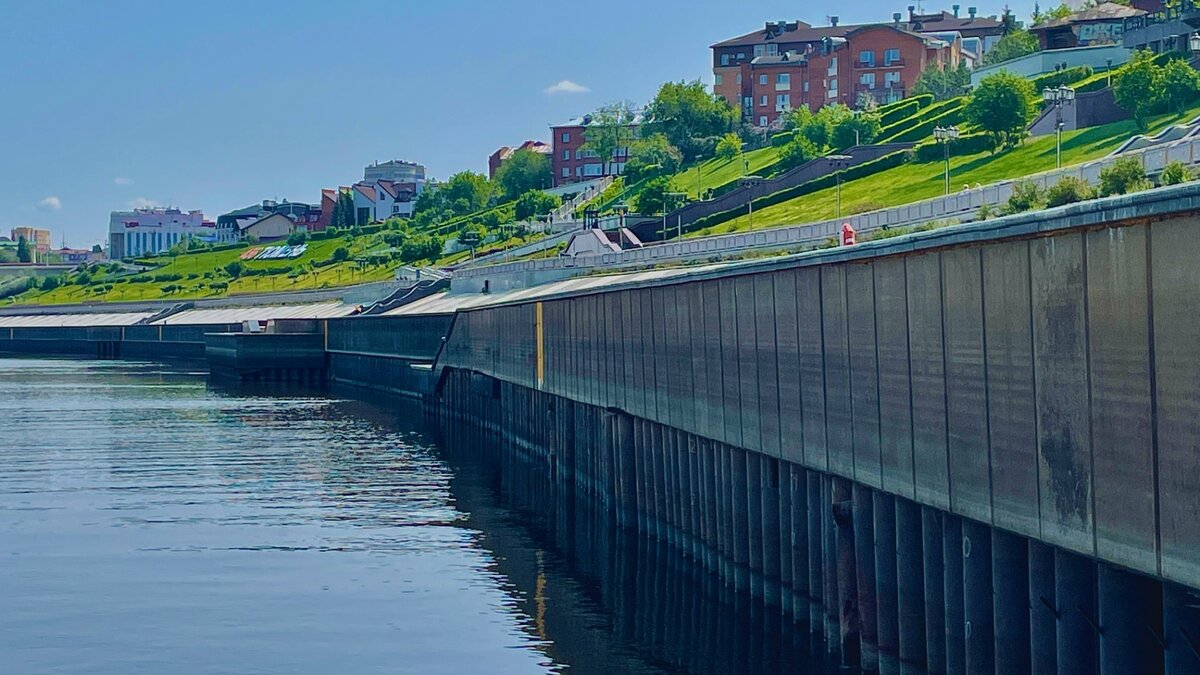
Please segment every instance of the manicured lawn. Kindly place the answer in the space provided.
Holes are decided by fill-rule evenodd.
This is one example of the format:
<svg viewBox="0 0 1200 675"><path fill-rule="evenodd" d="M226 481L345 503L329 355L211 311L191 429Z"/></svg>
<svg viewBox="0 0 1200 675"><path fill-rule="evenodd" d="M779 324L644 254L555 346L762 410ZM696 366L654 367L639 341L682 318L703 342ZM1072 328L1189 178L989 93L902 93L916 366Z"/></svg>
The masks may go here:
<svg viewBox="0 0 1200 675"><path fill-rule="evenodd" d="M184 300L237 294L315 289L390 279L398 263L361 267L352 258L388 247L378 235L367 235L352 239L343 237L308 242L309 248L302 257L289 260L244 261L247 270L291 268L289 273L232 278L223 270L227 264L238 259L248 247L150 259L164 262L163 266L138 275L151 279L132 283L127 275L110 275L103 270L92 273L92 283L86 286L75 284L67 285L48 291L30 291L18 297L16 302L26 304L49 304L154 300ZM329 260L335 248L347 247L351 260L313 268L309 263ZM152 280L155 275L182 275L180 280ZM179 286L178 290L164 291L164 287ZM227 290L219 288L220 283L228 284ZM111 283L112 289L100 290Z"/></svg>
<svg viewBox="0 0 1200 675"><path fill-rule="evenodd" d="M672 189L679 192L686 192L693 200L697 195L711 188L715 188L735 180L743 175L745 170L742 157L738 156L730 160L715 158L694 166L672 177L671 182ZM769 146L745 153L745 160L748 164L749 174L754 175L777 162L780 148Z"/></svg>
<svg viewBox="0 0 1200 675"><path fill-rule="evenodd" d="M944 164L940 162L908 164L842 184L843 214L895 206L935 197L944 193ZM951 188L958 191L965 185L987 184L1007 179L1017 178L1053 169L1055 165L1055 139L1053 135L1028 140L1018 148L998 155L987 153L951 158ZM836 214L836 188L827 188L789 201L755 210L753 214L754 228L814 222L834 218ZM1102 157L1138 131L1132 120L1063 133L1063 165L1070 165ZM735 219L692 233L686 236L702 236L750 229L750 219L746 214ZM1200 106L1179 115L1163 115L1153 120L1147 133L1154 133L1171 124L1187 121L1200 113Z"/></svg>

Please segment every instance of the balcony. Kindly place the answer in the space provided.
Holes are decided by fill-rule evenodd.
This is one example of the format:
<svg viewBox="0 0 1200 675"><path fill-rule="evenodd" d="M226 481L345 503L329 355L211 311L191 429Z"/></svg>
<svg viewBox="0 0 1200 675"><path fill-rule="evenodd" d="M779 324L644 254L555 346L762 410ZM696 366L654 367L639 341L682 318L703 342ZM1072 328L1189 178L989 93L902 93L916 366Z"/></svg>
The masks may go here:
<svg viewBox="0 0 1200 675"><path fill-rule="evenodd" d="M874 86L859 84L855 88L855 97L857 98L859 94L866 93L872 96L878 104L882 105L903 99L906 95L906 89L902 86L898 85L892 86Z"/></svg>
<svg viewBox="0 0 1200 675"><path fill-rule="evenodd" d="M889 61L880 62L875 60L869 61L860 61L856 60L854 63L854 68L859 70L868 69L893 68L901 68L905 66L905 59L902 58Z"/></svg>

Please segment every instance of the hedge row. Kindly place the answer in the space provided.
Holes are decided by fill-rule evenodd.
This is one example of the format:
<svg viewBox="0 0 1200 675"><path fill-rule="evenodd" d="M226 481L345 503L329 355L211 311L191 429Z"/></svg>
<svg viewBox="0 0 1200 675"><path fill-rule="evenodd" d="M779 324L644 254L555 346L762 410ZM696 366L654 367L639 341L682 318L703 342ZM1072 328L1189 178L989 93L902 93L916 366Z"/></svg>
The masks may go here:
<svg viewBox="0 0 1200 675"><path fill-rule="evenodd" d="M979 133L967 134L952 142L950 148L952 155L971 155L993 150L992 139L985 133ZM941 144L933 140L920 143L912 149L915 162L923 162L940 161L944 159L944 150Z"/></svg>
<svg viewBox="0 0 1200 675"><path fill-rule="evenodd" d="M794 137L794 131L789 130L787 131L783 131L773 134L770 138L770 144L774 147L782 147L791 141Z"/></svg>
<svg viewBox="0 0 1200 675"><path fill-rule="evenodd" d="M1079 66L1064 70L1045 74L1035 77L1031 81L1039 95L1045 88L1057 88L1061 86L1075 84L1090 77L1095 73L1091 66Z"/></svg>
<svg viewBox="0 0 1200 675"><path fill-rule="evenodd" d="M753 205L756 210L778 204L811 193L834 186L838 182L837 173L831 173L794 187L785 189L753 200ZM904 150L889 154L872 161L856 165L841 172L842 176L840 180L844 182L855 180L903 165L911 156L910 151ZM688 232L720 224L738 216L745 212L744 204L732 209L701 218L687 226Z"/></svg>
<svg viewBox="0 0 1200 675"><path fill-rule="evenodd" d="M952 99L957 104L939 109L938 114L930 116L925 115L913 125L892 135L884 137L876 143L908 142L918 142L924 140L931 135L935 127L940 126L959 124L962 120L965 107L965 99Z"/></svg>
<svg viewBox="0 0 1200 675"><path fill-rule="evenodd" d="M888 139L920 124L927 120L942 114L947 110L965 105L966 97L958 97L937 103L924 108L919 112L890 125L884 126L881 130L879 139ZM877 143L886 142L883 140L876 140Z"/></svg>
<svg viewBox="0 0 1200 675"><path fill-rule="evenodd" d="M934 98L932 94L921 94L898 101L879 108L881 126L888 126L913 115L932 104Z"/></svg>

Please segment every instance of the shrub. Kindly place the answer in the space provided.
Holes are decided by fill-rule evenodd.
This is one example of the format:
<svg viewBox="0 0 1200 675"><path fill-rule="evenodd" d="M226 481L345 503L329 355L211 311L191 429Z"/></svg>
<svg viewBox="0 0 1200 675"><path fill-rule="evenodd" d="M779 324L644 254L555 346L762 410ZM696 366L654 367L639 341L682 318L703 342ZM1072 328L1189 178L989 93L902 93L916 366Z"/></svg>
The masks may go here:
<svg viewBox="0 0 1200 675"><path fill-rule="evenodd" d="M223 266L224 271L231 277L235 279L239 277L245 272L246 268L243 262L239 260L235 260Z"/></svg>
<svg viewBox="0 0 1200 675"><path fill-rule="evenodd" d="M915 114L924 108L929 107L934 101L933 94L922 94L907 98L897 102L880 107L877 111L880 116L880 121L885 127Z"/></svg>
<svg viewBox="0 0 1200 675"><path fill-rule="evenodd" d="M347 248L343 246L339 246L333 251L330 259L335 263L342 262L349 258L349 252Z"/></svg>
<svg viewBox="0 0 1200 675"><path fill-rule="evenodd" d="M809 161L818 155L818 150L812 141L804 136L796 134L780 151L778 164L781 170L790 169Z"/></svg>
<svg viewBox="0 0 1200 675"><path fill-rule="evenodd" d="M774 147L782 147L788 144L792 139L794 135L794 131L782 131L772 135L770 138L770 145Z"/></svg>
<svg viewBox="0 0 1200 675"><path fill-rule="evenodd" d="M1065 176L1056 184L1051 187L1045 192L1046 207L1055 207L1095 198L1095 192L1088 183L1080 178L1071 176Z"/></svg>
<svg viewBox="0 0 1200 675"><path fill-rule="evenodd" d="M1013 214L1041 208L1045 203L1045 193L1037 183L1031 180L1021 180L1012 184L1013 191L1002 211L1006 214Z"/></svg>
<svg viewBox="0 0 1200 675"><path fill-rule="evenodd" d="M89 272L80 272L74 279L74 283L83 286L90 285L92 282L92 278Z"/></svg>
<svg viewBox="0 0 1200 675"><path fill-rule="evenodd" d="M308 239L308 235L306 231L296 230L289 234L287 238L287 245L292 246L298 246L304 244Z"/></svg>
<svg viewBox="0 0 1200 675"><path fill-rule="evenodd" d="M985 202L981 206L977 212L976 219L980 221L985 221L998 215L997 209L989 203Z"/></svg>
<svg viewBox="0 0 1200 675"><path fill-rule="evenodd" d="M1150 188L1152 185L1146 176L1142 163L1136 157L1122 157L1100 172L1100 194L1104 196L1126 194Z"/></svg>
<svg viewBox="0 0 1200 675"><path fill-rule="evenodd" d="M1091 77L1094 73L1093 68L1085 65L1073 67L1039 76L1032 79L1035 90L1039 92L1046 88L1055 88L1076 83Z"/></svg>
<svg viewBox="0 0 1200 675"><path fill-rule="evenodd" d="M847 207L842 211L847 215L855 215L880 210L886 208L885 204L871 200L858 202Z"/></svg>
<svg viewBox="0 0 1200 675"><path fill-rule="evenodd" d="M991 137L983 133L964 134L950 143L950 152L954 156L972 155L993 150ZM921 143L913 148L914 159L919 162L943 161L945 151L940 142L930 140Z"/></svg>
<svg viewBox="0 0 1200 675"><path fill-rule="evenodd" d="M41 284L40 286L41 290L46 291L52 290L60 286L62 282L58 276L47 276L41 280Z"/></svg>
<svg viewBox="0 0 1200 675"><path fill-rule="evenodd" d="M1195 178L1190 168L1182 162L1177 161L1167 164L1164 168L1159 177L1159 183L1164 186L1176 185L1192 181Z"/></svg>

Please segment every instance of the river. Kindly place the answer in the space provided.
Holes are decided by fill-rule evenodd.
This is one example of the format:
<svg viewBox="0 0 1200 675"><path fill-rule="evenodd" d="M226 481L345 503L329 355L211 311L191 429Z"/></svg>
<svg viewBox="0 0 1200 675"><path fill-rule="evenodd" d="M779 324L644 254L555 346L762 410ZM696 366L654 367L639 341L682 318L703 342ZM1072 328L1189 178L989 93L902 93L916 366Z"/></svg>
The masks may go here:
<svg viewBox="0 0 1200 675"><path fill-rule="evenodd" d="M554 499L518 468L489 462L473 443L440 441L413 404L366 394L228 388L209 382L203 370L148 363L0 358L0 671L20 673L545 673L722 673L827 672L809 656L809 637L751 599L734 594L674 551L612 526L607 518L581 507L565 520L546 505Z"/></svg>

